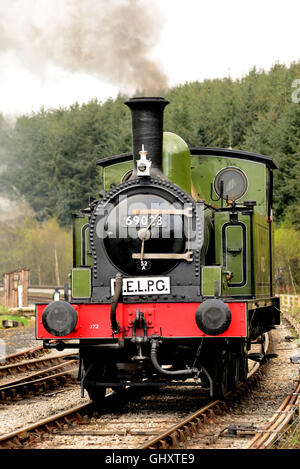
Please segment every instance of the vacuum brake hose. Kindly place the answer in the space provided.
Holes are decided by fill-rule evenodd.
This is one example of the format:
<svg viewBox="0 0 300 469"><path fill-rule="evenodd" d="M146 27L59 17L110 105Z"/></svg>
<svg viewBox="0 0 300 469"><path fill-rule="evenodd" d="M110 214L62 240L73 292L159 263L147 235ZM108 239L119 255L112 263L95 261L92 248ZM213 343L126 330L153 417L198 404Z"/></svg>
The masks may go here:
<svg viewBox="0 0 300 469"><path fill-rule="evenodd" d="M152 363L155 368L159 373L170 376L190 375L194 375L198 373L200 371L196 368L184 369L183 370L169 371L162 368L159 364L157 360L157 350L159 345L158 340L154 339L152 339L151 344L151 352L150 354Z"/></svg>
<svg viewBox="0 0 300 469"><path fill-rule="evenodd" d="M111 327L113 331L113 334L118 334L120 330L120 326L116 318L116 311L119 300L122 290L122 277L120 273L119 272L116 276L115 281L115 289L114 294L112 298L111 307L110 317L111 323Z"/></svg>

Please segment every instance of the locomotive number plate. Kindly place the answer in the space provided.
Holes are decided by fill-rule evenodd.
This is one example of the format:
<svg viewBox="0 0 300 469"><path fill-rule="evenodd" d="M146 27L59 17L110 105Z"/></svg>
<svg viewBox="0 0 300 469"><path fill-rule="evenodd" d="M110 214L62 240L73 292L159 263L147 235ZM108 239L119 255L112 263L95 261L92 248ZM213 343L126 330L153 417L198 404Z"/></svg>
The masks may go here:
<svg viewBox="0 0 300 469"><path fill-rule="evenodd" d="M164 228L168 226L168 220L167 215L159 215L157 216L153 215L147 216L149 215L130 215L126 216L121 216L121 226L124 227L145 227L145 228L150 225L153 227L160 227Z"/></svg>
<svg viewBox="0 0 300 469"><path fill-rule="evenodd" d="M170 294L170 277L135 277L133 278L123 278L123 295L131 295L164 294ZM115 279L111 279L111 295L115 294L114 293L115 285Z"/></svg>

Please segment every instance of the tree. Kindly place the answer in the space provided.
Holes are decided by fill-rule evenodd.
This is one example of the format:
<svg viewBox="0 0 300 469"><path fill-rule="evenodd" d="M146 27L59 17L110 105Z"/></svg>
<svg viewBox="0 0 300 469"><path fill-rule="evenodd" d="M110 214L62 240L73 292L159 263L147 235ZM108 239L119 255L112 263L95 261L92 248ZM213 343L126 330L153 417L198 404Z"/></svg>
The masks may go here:
<svg viewBox="0 0 300 469"><path fill-rule="evenodd" d="M277 286L280 290L284 290L285 293L296 294L300 289L300 277L299 273L300 259L300 232L290 226L285 222L275 230L275 250L276 254L275 261L276 262L275 266L276 276L278 281Z"/></svg>
<svg viewBox="0 0 300 469"><path fill-rule="evenodd" d="M24 216L20 215L16 220L0 224L0 231L1 242L0 247L0 269L1 273L16 270L20 268L30 268L30 283L40 285L62 285L68 278L68 274L72 267L72 236L71 229L66 230L60 227L55 219L50 219L45 222L39 222L33 218L29 210Z"/></svg>

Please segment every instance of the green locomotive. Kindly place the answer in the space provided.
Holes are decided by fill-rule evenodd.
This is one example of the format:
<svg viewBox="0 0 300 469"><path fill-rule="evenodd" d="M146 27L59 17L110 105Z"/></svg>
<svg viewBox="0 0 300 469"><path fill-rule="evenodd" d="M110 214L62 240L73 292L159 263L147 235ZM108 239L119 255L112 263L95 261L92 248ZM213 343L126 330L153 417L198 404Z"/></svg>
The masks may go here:
<svg viewBox="0 0 300 469"><path fill-rule="evenodd" d="M100 198L74 217L74 263L72 271L72 297L70 302L63 301L37 306L37 338L44 340L45 346L67 347L77 339L84 368L82 385L94 400L102 399L107 387L144 386L186 383L209 387L211 395L223 393L246 377L248 358L265 361L264 353L255 356L248 353L252 342L280 323L279 300L274 294L273 233L272 213L273 171L277 167L271 157L230 149L190 147L178 135L163 131L163 111L168 102L161 98L133 98L126 103L132 111L133 152L102 159L97 162L102 182Z"/></svg>

